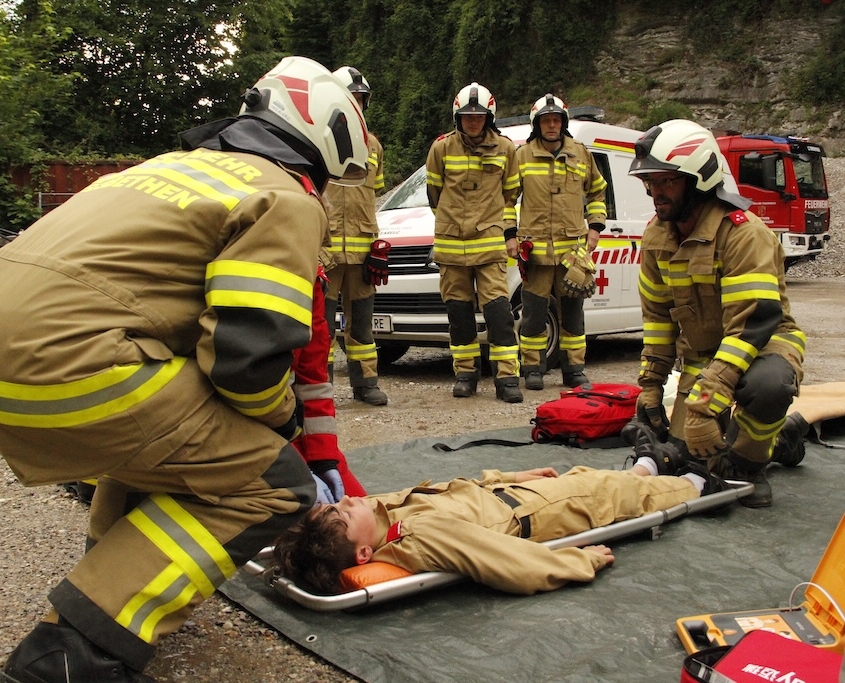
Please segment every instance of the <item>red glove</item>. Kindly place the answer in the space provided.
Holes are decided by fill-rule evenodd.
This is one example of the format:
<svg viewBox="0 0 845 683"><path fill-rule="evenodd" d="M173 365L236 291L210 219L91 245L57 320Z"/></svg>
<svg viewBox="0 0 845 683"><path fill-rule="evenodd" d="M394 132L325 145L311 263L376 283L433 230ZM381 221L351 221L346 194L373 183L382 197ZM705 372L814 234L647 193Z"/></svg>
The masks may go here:
<svg viewBox="0 0 845 683"><path fill-rule="evenodd" d="M520 245L517 261L519 272L522 280L525 281L527 278L527 271L529 263L529 256L533 248L533 242L527 240L523 240Z"/></svg>
<svg viewBox="0 0 845 683"><path fill-rule="evenodd" d="M376 239L371 246L371 253L365 258L363 276L365 283L377 286L387 284L388 280L388 256L391 246L389 242L381 239Z"/></svg>

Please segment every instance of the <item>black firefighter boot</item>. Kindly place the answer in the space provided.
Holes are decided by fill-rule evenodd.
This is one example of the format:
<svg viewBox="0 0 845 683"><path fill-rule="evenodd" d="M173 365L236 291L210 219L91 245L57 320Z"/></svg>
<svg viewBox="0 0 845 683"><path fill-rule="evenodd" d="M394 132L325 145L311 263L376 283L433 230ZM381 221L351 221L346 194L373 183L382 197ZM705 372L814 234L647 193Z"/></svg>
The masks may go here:
<svg viewBox="0 0 845 683"><path fill-rule="evenodd" d="M41 622L26 636L11 654L3 670L7 680L21 683L155 683L154 679L130 668L95 645L67 623L56 624Z"/></svg>
<svg viewBox="0 0 845 683"><path fill-rule="evenodd" d="M523 396L519 388L519 382L518 377L503 377L494 380L496 391L496 398L507 403L521 403L523 400Z"/></svg>
<svg viewBox="0 0 845 683"><path fill-rule="evenodd" d="M651 458L656 464L659 475L674 475L687 464L687 459L679 446L672 442L662 442L651 426L634 418L623 427L620 435L623 440L634 448L634 464L641 457Z"/></svg>
<svg viewBox="0 0 845 683"><path fill-rule="evenodd" d="M731 452L727 457L728 464L725 478L753 483L755 488L750 495L739 498L739 502L746 507L755 508L770 507L773 502L773 493L766 474L767 463L757 463L751 462Z"/></svg>
<svg viewBox="0 0 845 683"><path fill-rule="evenodd" d="M573 389L581 387L585 390L590 390L593 388L590 381L584 372L584 366L571 366L567 367L562 365L562 381L564 386Z"/></svg>
<svg viewBox="0 0 845 683"><path fill-rule="evenodd" d="M785 423L778 435L774 447L771 462L780 464L786 467L795 467L803 460L805 453L804 437L809 433L810 426L799 413L795 412L788 415Z"/></svg>

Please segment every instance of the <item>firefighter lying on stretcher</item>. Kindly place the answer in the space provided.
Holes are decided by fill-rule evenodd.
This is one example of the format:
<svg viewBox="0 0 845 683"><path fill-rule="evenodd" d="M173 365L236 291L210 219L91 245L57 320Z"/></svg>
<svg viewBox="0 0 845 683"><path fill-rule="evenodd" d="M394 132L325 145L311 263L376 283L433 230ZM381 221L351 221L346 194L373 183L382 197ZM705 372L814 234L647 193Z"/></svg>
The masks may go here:
<svg viewBox="0 0 845 683"><path fill-rule="evenodd" d="M671 507L689 500L727 489L727 484L695 461L670 476L656 475L647 458L638 458L631 470L615 471L576 467L561 476L551 467L511 473L487 469L480 480L458 478L445 483L418 486L397 492L363 497L344 497L336 504L317 504L306 517L279 538L274 549L275 568L297 585L318 594L333 594L345 591L341 578L343 570L372 562L384 562L414 573L433 571L457 573L494 588L516 594L530 594L557 589L569 581L591 582L597 571L615 562L611 549L603 545L551 549L541 543Z"/></svg>

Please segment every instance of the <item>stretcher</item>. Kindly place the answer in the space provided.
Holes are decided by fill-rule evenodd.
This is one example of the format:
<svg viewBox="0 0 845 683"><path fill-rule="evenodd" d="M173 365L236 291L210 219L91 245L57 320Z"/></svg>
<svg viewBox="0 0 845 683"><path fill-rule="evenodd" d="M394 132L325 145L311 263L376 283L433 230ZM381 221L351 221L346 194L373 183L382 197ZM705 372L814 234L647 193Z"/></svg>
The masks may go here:
<svg viewBox="0 0 845 683"><path fill-rule="evenodd" d="M267 546L251 561L246 563L240 570L253 576L262 576L266 584L278 594L309 609L323 612L354 609L388 602L394 599L408 596L457 583L467 579L463 575L446 572L427 572L412 574L398 568L394 568L402 575L335 595L318 595L303 589L287 578L265 568L264 563L272 558L272 547ZM729 481L727 490L682 503L666 510L649 513L639 517L588 530L577 534L547 541L542 543L552 549L600 544L641 533L647 534L654 541L664 534L663 525L687 516L724 506L752 493L754 484L740 481Z"/></svg>

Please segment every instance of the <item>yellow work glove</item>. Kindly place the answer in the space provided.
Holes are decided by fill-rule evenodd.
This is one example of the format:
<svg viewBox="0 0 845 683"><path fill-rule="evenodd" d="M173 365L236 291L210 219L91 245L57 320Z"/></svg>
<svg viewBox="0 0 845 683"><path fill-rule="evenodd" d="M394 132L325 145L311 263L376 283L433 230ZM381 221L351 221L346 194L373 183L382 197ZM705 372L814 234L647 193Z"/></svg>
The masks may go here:
<svg viewBox="0 0 845 683"><path fill-rule="evenodd" d="M727 451L727 446L717 415L704 415L688 412L686 418L684 426L684 436L687 447L690 453L697 458L702 459L723 454Z"/></svg>
<svg viewBox="0 0 845 683"><path fill-rule="evenodd" d="M561 284L562 291L565 296L573 298L589 298L597 291L594 276L596 266L586 248L582 246L573 249L562 257L561 265L567 270Z"/></svg>
<svg viewBox="0 0 845 683"><path fill-rule="evenodd" d="M701 371L689 395L685 401L687 412L684 428L685 441L691 454L699 458L723 454L728 448L718 417L726 410L730 410L733 403L735 387L741 377L741 373L734 365L718 360L714 360Z"/></svg>

